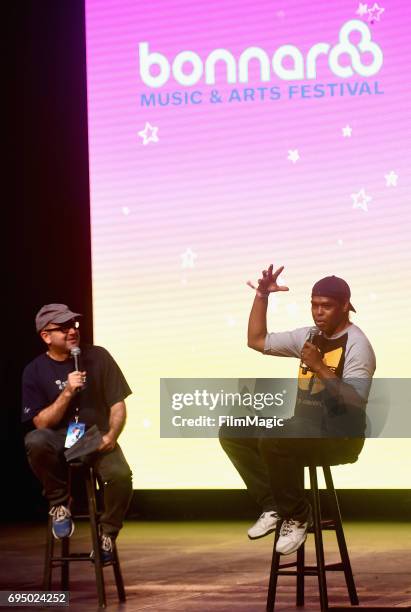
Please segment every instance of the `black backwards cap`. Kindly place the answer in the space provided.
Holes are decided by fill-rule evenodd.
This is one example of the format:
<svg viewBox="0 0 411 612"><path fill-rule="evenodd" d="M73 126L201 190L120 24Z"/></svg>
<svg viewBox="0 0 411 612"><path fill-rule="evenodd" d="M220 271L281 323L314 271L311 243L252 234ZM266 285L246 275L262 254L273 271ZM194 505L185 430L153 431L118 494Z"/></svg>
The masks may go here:
<svg viewBox="0 0 411 612"><path fill-rule="evenodd" d="M312 296L331 297L341 302L350 301L351 294L350 288L347 282L341 278L332 275L319 280L314 285L312 289ZM350 302L349 305L349 311L357 312Z"/></svg>

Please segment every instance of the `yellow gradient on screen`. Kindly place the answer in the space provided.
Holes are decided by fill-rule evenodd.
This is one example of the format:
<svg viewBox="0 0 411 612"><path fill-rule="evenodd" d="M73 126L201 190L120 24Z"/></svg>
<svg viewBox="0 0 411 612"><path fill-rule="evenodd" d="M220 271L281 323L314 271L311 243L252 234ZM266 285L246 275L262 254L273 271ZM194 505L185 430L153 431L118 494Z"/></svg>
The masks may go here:
<svg viewBox="0 0 411 612"><path fill-rule="evenodd" d="M159 377L209 378L236 377L295 377L298 360L263 356L246 346L246 326L254 293L243 282L253 271L233 270L227 275L229 280L214 279L206 285L197 283L195 271L185 284L181 284L178 273L162 280L161 287L153 280L130 295L130 288L125 288L125 297L118 293L111 301L102 296L108 296L106 283L95 283L95 343L108 347L120 364L133 390L133 395L127 400L128 422L120 441L132 467L135 489L205 489L244 488L243 483L222 450L217 439L160 439ZM340 488L409 488L410 460L409 439L368 439L357 463L334 468L336 486ZM394 364L380 325L383 306L378 300L370 300L367 291L352 287L358 314L352 314L352 320L362 328L371 340L377 356L377 376L405 377L407 372L405 335L394 329L390 341L396 348L396 360ZM310 284L302 279L297 267L292 266L284 272L291 292L270 296L269 317L269 331L290 329L311 324L309 305ZM405 318L406 304L397 303L397 316Z"/></svg>

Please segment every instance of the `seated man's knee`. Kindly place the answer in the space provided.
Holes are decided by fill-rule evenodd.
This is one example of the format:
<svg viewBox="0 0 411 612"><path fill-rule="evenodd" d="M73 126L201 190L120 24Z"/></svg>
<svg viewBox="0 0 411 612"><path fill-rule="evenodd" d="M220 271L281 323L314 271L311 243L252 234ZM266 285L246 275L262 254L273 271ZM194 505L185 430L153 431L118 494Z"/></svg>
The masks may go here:
<svg viewBox="0 0 411 612"><path fill-rule="evenodd" d="M267 437L261 437L258 442L258 448L259 452L263 459L267 460L274 455L283 453L284 440L275 438Z"/></svg>
<svg viewBox="0 0 411 612"><path fill-rule="evenodd" d="M239 428L231 427L223 423L220 428L218 433L221 446L228 453L230 449L245 448L256 448L257 443L259 436L258 430L254 427L243 427Z"/></svg>
<svg viewBox="0 0 411 612"><path fill-rule="evenodd" d="M224 451L228 454L232 451L234 451L239 448L247 447L251 445L253 441L248 440L243 437L244 436L243 432L237 432L228 426L222 425L219 430L219 440L220 444Z"/></svg>
<svg viewBox="0 0 411 612"><path fill-rule="evenodd" d="M48 446L49 440L49 431L46 429L35 429L26 434L25 439L25 446L27 454L31 455L36 454L40 454L46 450Z"/></svg>
<svg viewBox="0 0 411 612"><path fill-rule="evenodd" d="M109 483L116 483L121 484L125 486L131 486L132 480L132 472L127 464L123 465L113 464L106 472L105 477L105 481Z"/></svg>

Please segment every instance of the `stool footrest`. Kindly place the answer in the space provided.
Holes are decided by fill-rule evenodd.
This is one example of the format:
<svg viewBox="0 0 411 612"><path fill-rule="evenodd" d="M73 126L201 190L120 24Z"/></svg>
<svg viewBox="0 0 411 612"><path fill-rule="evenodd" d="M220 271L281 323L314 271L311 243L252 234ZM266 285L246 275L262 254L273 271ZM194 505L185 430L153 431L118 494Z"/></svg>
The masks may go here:
<svg viewBox="0 0 411 612"><path fill-rule="evenodd" d="M283 568L294 566L297 564L284 564L278 568L277 575L287 575L296 576L302 574L305 576L313 575L318 577L318 568L315 566L304 566L300 572L296 570L284 570ZM325 571L344 571L343 563L336 563L324 566Z"/></svg>
<svg viewBox="0 0 411 612"><path fill-rule="evenodd" d="M344 567L342 562L335 562L337 563L326 564L324 568L327 571L344 571ZM281 564L277 567L279 572L286 568L293 567L297 567L297 561ZM301 568L301 572L312 571L316 570L317 566L305 566ZM294 572L297 574L297 571Z"/></svg>
<svg viewBox="0 0 411 612"><path fill-rule="evenodd" d="M297 571L288 570L284 571L279 570L277 573L278 576L284 575L287 576L295 576L299 575ZM304 571L304 576L318 576L318 571L316 570L306 570L308 571Z"/></svg>
<svg viewBox="0 0 411 612"><path fill-rule="evenodd" d="M326 521L324 525L324 522L321 523L321 530L324 531L336 531L336 526L334 521ZM307 533L314 533L314 526L308 528Z"/></svg>
<svg viewBox="0 0 411 612"><path fill-rule="evenodd" d="M88 514L72 514L72 518L73 520L78 519L90 519L90 515ZM95 512L95 516L98 518L100 518L102 514L102 512L98 511L100 512Z"/></svg>
<svg viewBox="0 0 411 612"><path fill-rule="evenodd" d="M294 567L298 566L296 561L294 562L290 562L279 565L278 568L279 570L283 568Z"/></svg>
<svg viewBox="0 0 411 612"><path fill-rule="evenodd" d="M90 553L70 553L69 556L58 557L54 557L50 559L50 561L53 567L59 567L63 565L63 562L80 561L88 561L94 563L94 559L90 558ZM104 567L115 564L114 560L111 561L101 562L101 566Z"/></svg>
<svg viewBox="0 0 411 612"><path fill-rule="evenodd" d="M325 565L325 570L328 571L344 571L344 566L342 562L337 562L339 563L336 563Z"/></svg>
<svg viewBox="0 0 411 612"><path fill-rule="evenodd" d="M344 571L344 567L342 563L336 563L332 564L324 565L324 569L327 571ZM318 573L318 569L317 566L304 566L304 567L302 571L306 574L308 572L314 572Z"/></svg>
<svg viewBox="0 0 411 612"><path fill-rule="evenodd" d="M71 556L66 557L62 557L54 559L51 559L51 563L53 568L62 566L64 562L79 561L91 561L90 557L89 555L85 555L80 557L80 556L75 557Z"/></svg>

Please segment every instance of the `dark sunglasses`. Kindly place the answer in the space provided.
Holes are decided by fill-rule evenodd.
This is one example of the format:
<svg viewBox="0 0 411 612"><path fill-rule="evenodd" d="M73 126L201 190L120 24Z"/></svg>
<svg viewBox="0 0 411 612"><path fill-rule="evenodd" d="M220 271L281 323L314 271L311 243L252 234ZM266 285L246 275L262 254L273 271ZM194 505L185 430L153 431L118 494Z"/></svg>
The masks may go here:
<svg viewBox="0 0 411 612"><path fill-rule="evenodd" d="M66 322L61 325L51 328L44 329L44 331L48 332L57 331L64 333L62 334L67 334L72 328L77 329L78 329L80 325L79 321L75 320L71 320L67 322Z"/></svg>

